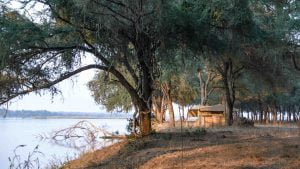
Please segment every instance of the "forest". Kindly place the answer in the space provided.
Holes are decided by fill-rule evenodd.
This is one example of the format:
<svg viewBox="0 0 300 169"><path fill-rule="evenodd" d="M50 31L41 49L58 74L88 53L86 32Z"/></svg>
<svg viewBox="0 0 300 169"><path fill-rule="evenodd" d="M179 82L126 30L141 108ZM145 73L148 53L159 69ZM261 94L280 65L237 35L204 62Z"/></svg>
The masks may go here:
<svg viewBox="0 0 300 169"><path fill-rule="evenodd" d="M0 10L1 65L1 94L0 103L4 104L17 97L21 97L31 92L49 91L54 95L61 91L54 85L85 70L94 69L99 70L94 79L88 85L97 103L104 105L108 111L118 110L127 111L131 110L135 112L133 119L139 123L141 135L148 135L151 130L151 113L160 122L164 121L165 113L168 109L170 120L170 126L174 125L174 112L172 103L176 103L182 108L195 104L206 105L221 103L226 103L226 123L230 126L235 118L246 112L248 118L260 122L295 121L299 119L299 32L299 2L292 0L269 0L259 1L253 0L203 1L181 0L172 1L94 0L87 1L65 0L26 0L22 2L21 10L10 9L4 2ZM82 65L81 60L85 57L93 57L96 63L88 65ZM44 5L38 13L29 13L37 5ZM233 107L239 108L239 113L233 113Z"/></svg>

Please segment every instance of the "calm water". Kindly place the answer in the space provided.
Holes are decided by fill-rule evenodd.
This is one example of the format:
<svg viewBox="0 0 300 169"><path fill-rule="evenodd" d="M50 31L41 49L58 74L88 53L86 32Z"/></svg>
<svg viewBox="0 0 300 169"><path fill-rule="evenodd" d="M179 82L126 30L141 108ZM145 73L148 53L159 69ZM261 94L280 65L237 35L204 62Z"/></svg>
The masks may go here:
<svg viewBox="0 0 300 169"><path fill-rule="evenodd" d="M59 145L49 140L41 140L37 136L40 134L47 134L57 130L69 127L84 119L0 119L0 169L4 169L9 168L9 164L8 157L12 157L14 153L14 149L19 145L27 145L24 147L18 148L16 152L24 160L32 150L39 144L39 149L37 149L43 153L43 155L39 155L39 159L43 167L51 161L59 159L73 158L80 153L81 150L76 149L62 145ZM126 119L86 119L97 127L103 127L109 131L117 131L122 134L126 132L126 127L127 123L128 123ZM110 142L103 142L102 146L106 146L112 143Z"/></svg>

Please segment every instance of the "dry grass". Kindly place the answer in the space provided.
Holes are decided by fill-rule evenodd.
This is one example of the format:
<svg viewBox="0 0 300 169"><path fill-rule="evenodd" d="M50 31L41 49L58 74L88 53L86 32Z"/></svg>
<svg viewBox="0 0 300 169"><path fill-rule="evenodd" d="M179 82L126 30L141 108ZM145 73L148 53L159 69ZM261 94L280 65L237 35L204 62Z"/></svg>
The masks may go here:
<svg viewBox="0 0 300 169"><path fill-rule="evenodd" d="M247 169L256 168L265 169L293 168L298 169L300 165L300 139L298 133L298 128L295 126L277 127L279 126L259 126L252 128L212 128L205 131L200 129L190 128L183 128L184 133L180 133L180 127L170 129L160 126L160 131L146 138L130 141L125 141L98 151L84 155L80 158L70 163L66 168L105 168L109 169L120 168L139 168L143 169L152 168L173 168L204 168Z"/></svg>

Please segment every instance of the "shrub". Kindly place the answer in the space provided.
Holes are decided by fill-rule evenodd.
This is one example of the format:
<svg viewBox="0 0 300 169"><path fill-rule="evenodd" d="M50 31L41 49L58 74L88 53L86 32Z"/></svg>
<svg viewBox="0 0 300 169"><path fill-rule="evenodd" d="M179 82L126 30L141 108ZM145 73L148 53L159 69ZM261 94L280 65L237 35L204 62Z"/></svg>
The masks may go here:
<svg viewBox="0 0 300 169"><path fill-rule="evenodd" d="M170 140L172 137L172 133L153 133L152 136L156 139Z"/></svg>
<svg viewBox="0 0 300 169"><path fill-rule="evenodd" d="M126 144L126 149L128 153L134 152L145 148L148 144L149 143L142 139L137 139L133 141L129 141L127 145Z"/></svg>
<svg viewBox="0 0 300 169"><path fill-rule="evenodd" d="M234 121L233 125L235 126L244 127L254 127L254 122L253 121L243 117L242 118L238 118Z"/></svg>
<svg viewBox="0 0 300 169"><path fill-rule="evenodd" d="M127 132L130 133L134 133L133 128L133 119L131 118L129 118L127 119L128 123L126 126ZM139 125L137 121L135 122L136 124L135 123L136 127L136 131L134 132L139 132Z"/></svg>
<svg viewBox="0 0 300 169"><path fill-rule="evenodd" d="M43 155L43 153L39 151L39 146L37 145L32 151L28 153L28 156L24 159L22 159L20 155L17 152L19 149L24 147L27 145L20 145L15 148L13 153L14 153L13 157L9 157L9 169L31 169L40 168L40 161L39 159L40 155Z"/></svg>
<svg viewBox="0 0 300 169"><path fill-rule="evenodd" d="M166 133L162 134L162 139L167 140L171 140L172 136L172 134L170 133Z"/></svg>
<svg viewBox="0 0 300 169"><path fill-rule="evenodd" d="M207 132L205 128L197 128L196 130L192 132L192 135L197 136L204 136Z"/></svg>

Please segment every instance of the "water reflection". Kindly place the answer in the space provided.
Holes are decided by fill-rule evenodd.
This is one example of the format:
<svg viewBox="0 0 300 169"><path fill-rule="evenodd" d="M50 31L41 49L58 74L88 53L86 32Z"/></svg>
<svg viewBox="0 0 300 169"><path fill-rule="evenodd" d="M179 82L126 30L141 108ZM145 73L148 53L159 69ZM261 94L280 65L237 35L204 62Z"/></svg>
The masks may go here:
<svg viewBox="0 0 300 169"><path fill-rule="evenodd" d="M84 151L88 151L97 149L110 145L119 141L118 139L113 139L114 138L112 137L117 135L113 132L109 132L105 127L98 127L96 126L92 123L86 120L82 120L71 126L66 128L51 132L52 133L45 134L41 134L38 136L41 140L45 141L49 141L50 143L69 148L75 149L81 152ZM108 137L113 138L111 139L103 139L103 137Z"/></svg>
<svg viewBox="0 0 300 169"><path fill-rule="evenodd" d="M29 153L39 144L39 151L45 155L39 155L40 164L43 168L52 161L67 161L76 158L80 153L108 146L119 141L119 140L104 139L100 137L105 136L104 133L94 131L104 130L111 134L117 131L121 134L126 134L127 119L86 119L90 124L86 123L72 132L76 134L69 134L70 137L65 137L62 135L67 133L59 132L60 136L55 139L49 139L56 131L68 131L66 129L79 123L83 119L0 119L0 126L2 133L0 136L0 168L2 169L9 168L9 157L13 158L15 148L19 145L27 145L23 147L20 147L17 151L18 154L23 161L27 158ZM96 134L91 135L91 132L86 132L84 128L88 128Z"/></svg>

